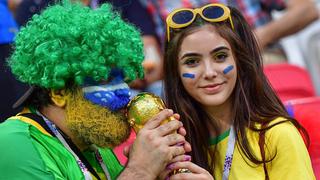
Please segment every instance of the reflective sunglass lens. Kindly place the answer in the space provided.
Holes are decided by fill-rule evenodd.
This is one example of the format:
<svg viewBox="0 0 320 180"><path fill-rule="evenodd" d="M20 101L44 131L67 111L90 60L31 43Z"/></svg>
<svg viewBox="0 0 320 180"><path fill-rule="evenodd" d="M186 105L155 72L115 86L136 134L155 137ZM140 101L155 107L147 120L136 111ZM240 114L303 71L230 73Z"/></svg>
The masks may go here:
<svg viewBox="0 0 320 180"><path fill-rule="evenodd" d="M221 7L215 6L210 6L206 8L205 8L202 13L204 17L211 19L215 19L220 17L223 16L224 12L224 11Z"/></svg>
<svg viewBox="0 0 320 180"><path fill-rule="evenodd" d="M173 22L177 24L183 24L187 23L192 20L193 16L193 13L191 11L185 10L184 11L180 11L174 14L172 18Z"/></svg>

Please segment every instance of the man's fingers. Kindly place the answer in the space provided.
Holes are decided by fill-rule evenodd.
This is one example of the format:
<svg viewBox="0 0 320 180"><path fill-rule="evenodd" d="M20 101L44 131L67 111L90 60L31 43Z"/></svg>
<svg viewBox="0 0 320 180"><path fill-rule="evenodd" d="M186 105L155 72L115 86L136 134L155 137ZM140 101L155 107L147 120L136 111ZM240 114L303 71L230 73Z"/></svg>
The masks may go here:
<svg viewBox="0 0 320 180"><path fill-rule="evenodd" d="M185 141L184 146L185 151L187 152L191 152L192 150L191 146L189 142Z"/></svg>
<svg viewBox="0 0 320 180"><path fill-rule="evenodd" d="M190 155L182 154L184 155L180 155L175 157L170 161L169 165L176 162L189 161L191 161L191 156Z"/></svg>
<svg viewBox="0 0 320 180"><path fill-rule="evenodd" d="M185 154L185 152L184 147L180 146L171 146L170 148L169 146L172 156L171 160L173 157L174 157Z"/></svg>
<svg viewBox="0 0 320 180"><path fill-rule="evenodd" d="M168 169L165 169L165 170L161 172L159 176L158 175L157 180L167 180L169 177L169 173L172 171Z"/></svg>
<svg viewBox="0 0 320 180"><path fill-rule="evenodd" d="M177 120L180 120L180 115L176 113L175 113L172 117Z"/></svg>
<svg viewBox="0 0 320 180"><path fill-rule="evenodd" d="M170 109L164 109L152 118L149 120L147 122L144 127L147 129L153 129L159 126L163 120L167 119L168 118L173 115L173 111Z"/></svg>
<svg viewBox="0 0 320 180"><path fill-rule="evenodd" d="M157 131L160 136L163 136L174 133L178 134L176 132L179 128L183 126L182 122L181 122L177 120L172 120L168 122L164 124L163 124L157 128Z"/></svg>
<svg viewBox="0 0 320 180"><path fill-rule="evenodd" d="M185 128L183 127L181 127L178 129L178 133L182 135L183 136L185 136L187 134Z"/></svg>
<svg viewBox="0 0 320 180"><path fill-rule="evenodd" d="M174 134L170 134L166 136L165 135L166 140L166 144L171 146L172 145L177 145L184 146L185 140L186 139L182 136L176 133L172 133Z"/></svg>

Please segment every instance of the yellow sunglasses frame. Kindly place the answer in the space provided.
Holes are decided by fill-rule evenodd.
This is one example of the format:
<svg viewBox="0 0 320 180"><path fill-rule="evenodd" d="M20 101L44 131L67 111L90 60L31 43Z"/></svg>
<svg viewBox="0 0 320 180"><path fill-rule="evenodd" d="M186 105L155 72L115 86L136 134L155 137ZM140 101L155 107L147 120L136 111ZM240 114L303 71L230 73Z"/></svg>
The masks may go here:
<svg viewBox="0 0 320 180"><path fill-rule="evenodd" d="M177 29L189 26L195 19L197 14L198 14L202 17L201 18L209 22L221 22L226 20L229 18L230 23L233 30L234 30L233 22L231 16L230 9L226 6L222 4L216 3L212 3L214 4L209 4L204 6L200 8L193 9L187 8L180 8L175 10L168 15L166 19L167 29L167 40L169 43L170 39L170 28L175 29ZM175 23L172 19L175 14L182 11L189 11L193 13L193 18L188 22L183 24L179 24ZM212 19L210 18L206 18L203 14L203 10L207 8L208 7L219 7L223 9L224 13L223 15L217 18Z"/></svg>

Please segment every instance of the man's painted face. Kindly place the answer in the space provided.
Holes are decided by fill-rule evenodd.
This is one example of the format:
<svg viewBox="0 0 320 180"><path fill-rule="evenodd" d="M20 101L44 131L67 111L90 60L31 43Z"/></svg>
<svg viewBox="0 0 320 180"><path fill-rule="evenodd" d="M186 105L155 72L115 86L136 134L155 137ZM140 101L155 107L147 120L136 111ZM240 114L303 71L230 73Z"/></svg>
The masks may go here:
<svg viewBox="0 0 320 180"><path fill-rule="evenodd" d="M78 137L80 140L89 145L94 144L101 147L113 147L118 145L128 138L130 131L130 126L124 114L118 110L125 108L130 99L130 91L128 85L123 80L123 76L121 70L114 69L110 74L110 81L105 83L86 82L86 85L76 92L69 98L66 110L66 119L67 125L74 135Z"/></svg>
<svg viewBox="0 0 320 180"><path fill-rule="evenodd" d="M115 112L111 111L107 108L102 107L91 102L85 99L81 90L78 90L78 92L75 92L69 97L66 108L66 124L73 134L75 136L83 142L89 145L94 144L100 147L107 147L111 148L116 146L120 144L125 141L128 137L130 133L130 126L123 112Z"/></svg>
<svg viewBox="0 0 320 180"><path fill-rule="evenodd" d="M87 83L82 89L85 99L86 99L93 103L107 108L112 111L116 111L123 108L127 105L130 100L130 90L128 84L125 83L123 79L123 75L121 70L117 69L113 69L110 74L110 81L106 83L102 83L98 84L93 82L87 82Z"/></svg>

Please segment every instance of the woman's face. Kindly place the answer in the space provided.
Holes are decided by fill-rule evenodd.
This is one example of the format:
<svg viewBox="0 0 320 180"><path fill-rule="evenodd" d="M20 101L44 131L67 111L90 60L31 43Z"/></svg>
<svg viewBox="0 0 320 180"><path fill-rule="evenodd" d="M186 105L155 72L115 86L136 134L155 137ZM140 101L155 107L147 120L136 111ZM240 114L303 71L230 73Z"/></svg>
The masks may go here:
<svg viewBox="0 0 320 180"><path fill-rule="evenodd" d="M186 91L197 101L205 107L217 107L226 105L230 105L230 96L234 89L237 77L237 68L230 44L217 33L214 27L208 26L202 26L200 29L185 37L182 42L180 51L178 57L178 66L181 80Z"/></svg>

